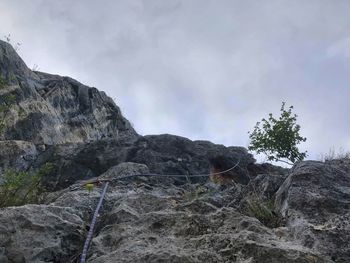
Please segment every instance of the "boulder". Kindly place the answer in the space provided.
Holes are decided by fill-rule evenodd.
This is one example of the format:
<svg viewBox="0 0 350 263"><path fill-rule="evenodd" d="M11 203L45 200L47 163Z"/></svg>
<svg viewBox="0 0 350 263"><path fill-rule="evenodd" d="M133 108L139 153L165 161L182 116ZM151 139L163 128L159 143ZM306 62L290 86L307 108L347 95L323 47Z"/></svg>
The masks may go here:
<svg viewBox="0 0 350 263"><path fill-rule="evenodd" d="M291 171L291 173L279 189L276 195L276 206L281 214L286 218L287 226L291 230L292 236L304 246L319 252L336 262L350 262L350 169L349 162L342 162L336 161L327 163L312 161L305 161L295 165Z"/></svg>
<svg viewBox="0 0 350 263"><path fill-rule="evenodd" d="M26 205L19 207L11 207L0 210L0 256L1 262L14 262L18 263L33 262L69 262L78 256L79 250L85 234L84 223L80 213L70 208L50 205Z"/></svg>

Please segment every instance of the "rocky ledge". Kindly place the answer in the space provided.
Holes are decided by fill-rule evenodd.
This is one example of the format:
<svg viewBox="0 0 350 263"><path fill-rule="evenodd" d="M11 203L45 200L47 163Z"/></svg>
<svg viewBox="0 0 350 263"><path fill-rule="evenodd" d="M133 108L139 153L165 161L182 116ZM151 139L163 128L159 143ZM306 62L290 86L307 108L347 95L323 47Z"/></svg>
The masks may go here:
<svg viewBox="0 0 350 263"><path fill-rule="evenodd" d="M92 214L106 180L111 181L88 254L88 262L94 263L111 262L183 262L297 263L350 262L350 161L346 159L323 162L308 161L298 163L290 170L267 164L257 164L244 147L227 147L204 141L194 141L181 137L167 134L161 135L141 136L136 133L111 99L97 89L88 87L72 79L29 70L10 45L0 41L0 76L7 82L0 90L0 104L8 94L14 96L15 102L6 116L0 114L7 124L0 138L0 183L5 170L12 169L34 171L46 163L51 163L54 169L43 178L42 183L48 191L43 197L43 203L0 208L0 263L47 262L78 262L89 227ZM234 166L235 168L220 178L204 176L191 178L193 174L207 174L225 170ZM85 186L88 182L96 184L91 192ZM164 176L177 174L186 175L182 177Z"/></svg>

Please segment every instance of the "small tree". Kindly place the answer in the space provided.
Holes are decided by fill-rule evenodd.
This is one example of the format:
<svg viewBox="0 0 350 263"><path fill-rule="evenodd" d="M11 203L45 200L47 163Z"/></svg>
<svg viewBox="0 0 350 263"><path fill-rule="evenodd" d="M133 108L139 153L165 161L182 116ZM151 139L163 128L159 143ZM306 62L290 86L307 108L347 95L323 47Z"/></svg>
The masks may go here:
<svg viewBox="0 0 350 263"><path fill-rule="evenodd" d="M299 135L300 125L296 124L297 115L292 113L293 106L290 106L287 111L285 108L285 102L282 102L281 113L280 117L276 120L273 116L271 112L267 121L264 117L261 122L257 122L254 128L253 132L249 132L250 144L247 149L255 151L258 153L264 153L270 161L277 161L284 162L290 165L305 158L307 152L300 152L297 146L300 142L305 142L307 139Z"/></svg>

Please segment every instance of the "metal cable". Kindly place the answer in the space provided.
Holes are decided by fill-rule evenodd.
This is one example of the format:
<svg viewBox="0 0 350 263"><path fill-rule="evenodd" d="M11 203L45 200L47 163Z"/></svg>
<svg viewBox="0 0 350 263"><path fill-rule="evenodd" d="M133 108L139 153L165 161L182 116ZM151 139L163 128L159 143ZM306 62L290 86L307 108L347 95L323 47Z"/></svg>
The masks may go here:
<svg viewBox="0 0 350 263"><path fill-rule="evenodd" d="M203 174L185 175L187 174L135 174L123 176L114 179L116 179L116 180L134 177L139 176L151 176L170 177L186 177L190 178L195 177L206 177L218 175L226 173L236 168L239 164L241 160L241 158L240 158L235 165L228 169L220 172L215 173Z"/></svg>
<svg viewBox="0 0 350 263"><path fill-rule="evenodd" d="M109 180L106 180L106 182L100 197L98 204L96 208L91 222L89 231L86 240L84 244L83 251L81 257L80 263L86 263L86 259L88 251L93 235L95 226L100 208L101 208L103 201L105 195L109 184ZM150 176L171 177L189 177L187 178L196 177L206 177L210 176L223 174L228 172L236 168L239 164L241 160L241 157L234 166L224 171L219 172L215 173L190 175L180 174L134 174L121 177L115 179L117 180L134 177L139 176Z"/></svg>

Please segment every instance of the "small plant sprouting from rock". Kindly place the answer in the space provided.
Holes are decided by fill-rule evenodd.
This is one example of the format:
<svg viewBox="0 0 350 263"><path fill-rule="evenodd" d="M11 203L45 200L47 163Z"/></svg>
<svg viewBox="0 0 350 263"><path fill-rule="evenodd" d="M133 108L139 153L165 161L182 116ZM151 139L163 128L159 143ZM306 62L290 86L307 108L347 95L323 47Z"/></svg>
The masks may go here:
<svg viewBox="0 0 350 263"><path fill-rule="evenodd" d="M6 83L6 82L0 75L0 89L3 89L5 87Z"/></svg>
<svg viewBox="0 0 350 263"><path fill-rule="evenodd" d="M42 178L51 172L54 166L50 163L45 163L37 172L33 173L23 171L9 170L4 173L0 187L0 207L14 206L18 206L23 205L29 203L40 203L42 195L45 191L44 187L42 185Z"/></svg>
<svg viewBox="0 0 350 263"><path fill-rule="evenodd" d="M88 203L89 208L92 208L91 196L90 196L92 191L94 190L94 184L92 183L87 183L85 186L85 187L88 192L88 196L89 204Z"/></svg>
<svg viewBox="0 0 350 263"><path fill-rule="evenodd" d="M89 183L85 185L86 190L88 190L89 194L93 191L94 187L94 184L90 183Z"/></svg>
<svg viewBox="0 0 350 263"><path fill-rule="evenodd" d="M12 44L12 39L11 34L7 34L9 35L4 36L5 41L10 44ZM21 45L22 44L18 42L12 46L14 46L14 50L16 51L19 51Z"/></svg>
<svg viewBox="0 0 350 263"><path fill-rule="evenodd" d="M38 65L36 64L34 64L32 68L32 71L39 71L40 69Z"/></svg>
<svg viewBox="0 0 350 263"><path fill-rule="evenodd" d="M255 197L250 197L246 202L245 213L249 216L257 218L261 223L268 227L273 228L280 227L282 224L282 217L275 212L274 209L274 205L272 200L268 201L264 201L259 198Z"/></svg>
<svg viewBox="0 0 350 263"><path fill-rule="evenodd" d="M285 102L282 102L280 117L277 119L273 117L271 112L268 119L263 118L261 122L257 122L252 133L249 132L250 144L248 148L250 150L256 151L258 154L262 153L266 155L269 161L283 162L291 165L297 161L303 160L306 156L307 152L300 152L297 146L300 143L307 140L299 134L301 126L296 123L297 115L292 113L293 106L291 106L287 109L285 109Z"/></svg>
<svg viewBox="0 0 350 263"><path fill-rule="evenodd" d="M328 153L325 154L321 154L319 160L325 162L335 160L350 160L350 152L345 150L342 148L340 148L337 150L333 147L329 149Z"/></svg>

